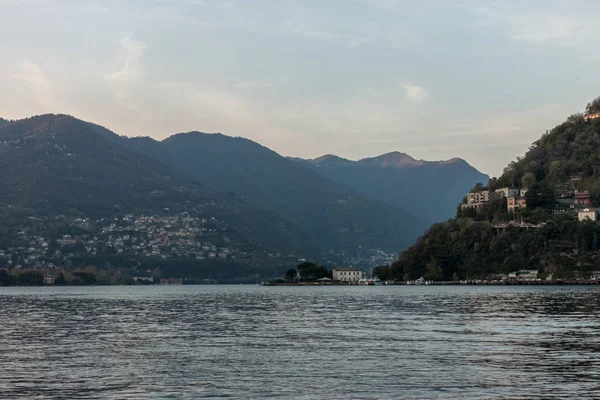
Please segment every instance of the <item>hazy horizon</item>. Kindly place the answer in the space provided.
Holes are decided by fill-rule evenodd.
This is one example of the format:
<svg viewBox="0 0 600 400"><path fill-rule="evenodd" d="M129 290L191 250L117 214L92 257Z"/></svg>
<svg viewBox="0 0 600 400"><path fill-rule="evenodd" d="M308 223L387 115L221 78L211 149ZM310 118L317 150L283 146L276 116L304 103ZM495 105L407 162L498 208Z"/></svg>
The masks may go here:
<svg viewBox="0 0 600 400"><path fill-rule="evenodd" d="M106 127L121 135L160 138L176 133L196 130L248 137L286 156L308 158L331 154L354 160L396 151L407 153L416 159L443 160L459 157L490 176L499 175L508 162L523 154L533 141L600 94L600 83L594 80L600 58L589 51L600 39L593 15L600 10L599 3L584 0L567 4L557 1L482 5L472 0L453 4L435 1L358 0L339 6L332 2L256 2L192 0L112 1L0 0L0 37L4 60L0 68L0 90L11 95L0 98L0 117L15 119L46 113L65 113Z"/></svg>

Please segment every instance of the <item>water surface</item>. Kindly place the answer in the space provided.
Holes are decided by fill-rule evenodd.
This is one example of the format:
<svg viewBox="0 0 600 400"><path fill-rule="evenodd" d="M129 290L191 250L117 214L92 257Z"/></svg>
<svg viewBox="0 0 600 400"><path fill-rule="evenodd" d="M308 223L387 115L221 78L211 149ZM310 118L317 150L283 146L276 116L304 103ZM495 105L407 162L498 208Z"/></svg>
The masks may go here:
<svg viewBox="0 0 600 400"><path fill-rule="evenodd" d="M403 286L357 287L146 286L142 287L92 287L0 288L0 398L70 399L233 398L343 399L432 398L591 398L600 396L600 287L415 287Z"/></svg>

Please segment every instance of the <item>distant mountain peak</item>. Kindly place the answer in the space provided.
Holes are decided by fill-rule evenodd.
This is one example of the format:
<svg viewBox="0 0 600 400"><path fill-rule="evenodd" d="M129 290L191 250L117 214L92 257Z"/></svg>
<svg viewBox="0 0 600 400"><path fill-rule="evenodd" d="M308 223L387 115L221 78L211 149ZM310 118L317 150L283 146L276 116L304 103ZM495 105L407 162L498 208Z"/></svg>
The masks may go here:
<svg viewBox="0 0 600 400"><path fill-rule="evenodd" d="M312 160L310 160L311 162L317 165L327 163L344 163L353 162L349 160L338 156L333 154L327 154L316 158Z"/></svg>
<svg viewBox="0 0 600 400"><path fill-rule="evenodd" d="M388 153L375 157L362 159L358 162L363 163L368 163L375 164L379 165L383 167L393 167L411 165L422 163L425 162L421 160L417 160L411 156L405 153L397 151L392 152Z"/></svg>
<svg viewBox="0 0 600 400"><path fill-rule="evenodd" d="M448 160L444 160L440 161L440 163L445 164L465 164L469 165L467 161L461 158L456 157Z"/></svg>
<svg viewBox="0 0 600 400"><path fill-rule="evenodd" d="M357 161L351 160L332 154L328 154L312 159L304 160L316 166L323 165L358 165L358 164L375 166L384 168L388 167L397 168L435 164L443 165L458 164L462 164L469 165L468 162L461 158L453 158L446 160L434 161L418 160L406 153L398 151L394 151L377 156L364 158Z"/></svg>

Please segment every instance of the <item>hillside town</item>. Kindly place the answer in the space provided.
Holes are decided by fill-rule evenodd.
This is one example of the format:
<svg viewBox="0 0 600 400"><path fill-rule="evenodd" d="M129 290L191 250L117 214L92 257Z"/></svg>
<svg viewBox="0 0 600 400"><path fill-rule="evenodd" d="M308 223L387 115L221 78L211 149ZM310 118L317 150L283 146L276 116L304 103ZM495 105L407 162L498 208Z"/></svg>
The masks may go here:
<svg viewBox="0 0 600 400"><path fill-rule="evenodd" d="M138 215L130 214L115 218L104 218L96 220L86 217L75 218L64 216L55 217L50 220L32 218L0 245L0 270L15 276L24 275L32 271L43 276L45 284L54 284L57 279L66 279L66 283L75 282L86 283L76 278L89 278L94 275L93 281L110 284L129 283L160 283L173 284L181 281L168 279L172 267L184 262L199 265L229 265L250 266L259 264L292 265L304 259L295 254L274 252L240 241L240 235L230 235L232 229L226 222L213 217L198 217L185 212L173 215ZM325 256L325 262L333 266L343 260L343 265L376 265L392 262L394 255L379 250L359 248L353 255L331 250ZM50 225L55 227L51 230L45 229Z"/></svg>
<svg viewBox="0 0 600 400"><path fill-rule="evenodd" d="M478 210L496 200L502 199L506 199L506 211L511 214L527 208L527 202L526 197L528 190L527 188L517 188L506 187L494 190L485 190L473 191L466 194L465 201L461 206L462 209L471 209ZM589 191L580 191L576 189L572 190L564 190L559 192L559 196L556 200L556 204L551 212L558 213L571 212L581 222L587 220L594 221L598 221L598 210L591 206L591 197ZM576 181L579 177L572 177L571 180Z"/></svg>
<svg viewBox="0 0 600 400"><path fill-rule="evenodd" d="M121 218L93 220L89 218L76 218L69 220L72 233L53 237L38 235L25 228L19 231L14 239L15 246L0 249L0 265L18 268L29 267L40 268L68 264L70 260L78 254L85 254L92 257L102 254L118 254L154 258L165 260L180 257L193 257L198 260L213 259L224 260L242 258L247 254L238 248L233 248L228 237L220 233L227 229L224 223L213 218L209 219L192 217L186 213L174 216L141 216L127 215Z"/></svg>

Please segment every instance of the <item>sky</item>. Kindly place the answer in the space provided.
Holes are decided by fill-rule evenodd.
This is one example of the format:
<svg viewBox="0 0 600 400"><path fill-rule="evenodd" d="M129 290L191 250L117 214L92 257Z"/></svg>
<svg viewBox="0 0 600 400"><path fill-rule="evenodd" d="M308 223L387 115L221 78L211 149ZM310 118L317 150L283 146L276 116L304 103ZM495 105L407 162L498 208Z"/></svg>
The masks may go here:
<svg viewBox="0 0 600 400"><path fill-rule="evenodd" d="M523 1L419 0L239 0L0 0L0 117L15 119L46 113L66 113L104 126L122 135L164 138L176 133L196 130L248 137L286 156L311 158L329 153L356 160L398 150L420 159L435 160L461 157L484 172L496 177L509 162L524 154L534 140L575 112L583 111L587 102L600 95L600 23L600 1L529 0Z"/></svg>

